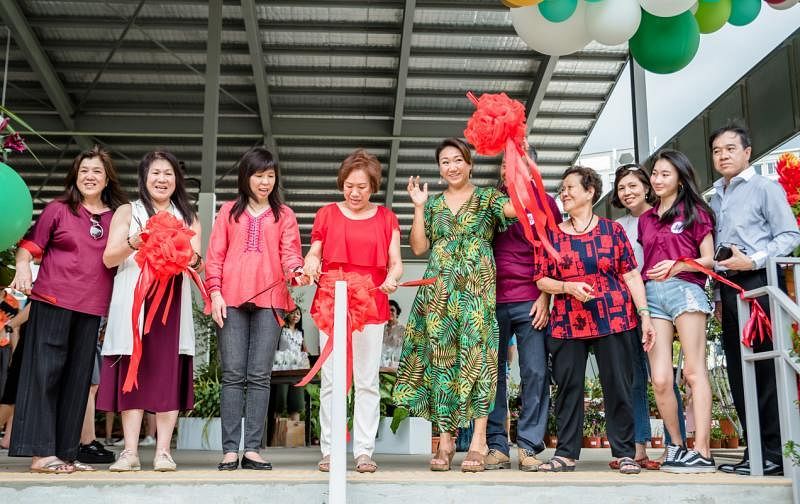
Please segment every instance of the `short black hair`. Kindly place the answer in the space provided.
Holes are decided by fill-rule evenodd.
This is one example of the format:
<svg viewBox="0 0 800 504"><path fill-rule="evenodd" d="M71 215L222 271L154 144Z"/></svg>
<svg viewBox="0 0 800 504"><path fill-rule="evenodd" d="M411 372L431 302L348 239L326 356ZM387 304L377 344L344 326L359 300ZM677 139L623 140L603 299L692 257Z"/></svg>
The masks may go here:
<svg viewBox="0 0 800 504"><path fill-rule="evenodd" d="M730 120L729 122L713 131L710 135L709 140L709 148L713 149L713 144L716 139L723 134L729 132L736 133L739 137L743 148L745 149L751 146L752 142L750 137L750 133L747 127L739 120Z"/></svg>
<svg viewBox="0 0 800 504"><path fill-rule="evenodd" d="M632 163L618 167L615 173L615 177L611 191L611 205L620 209L626 208L619 197L617 187L622 179L629 175L635 176L642 184L645 189L645 200L648 204L653 205L657 199L651 185L649 172L644 167L637 164Z"/></svg>
<svg viewBox="0 0 800 504"><path fill-rule="evenodd" d="M566 169L561 178L562 182L570 175L577 174L580 178L580 182L584 190L587 191L591 188L594 188L594 192L592 200L592 204L596 203L602 195L602 180L595 170L591 168L578 165L574 165Z"/></svg>
<svg viewBox="0 0 800 504"><path fill-rule="evenodd" d="M400 315L402 311L398 302L392 299L390 299L389 302L390 305L394 307L396 311L398 316Z"/></svg>

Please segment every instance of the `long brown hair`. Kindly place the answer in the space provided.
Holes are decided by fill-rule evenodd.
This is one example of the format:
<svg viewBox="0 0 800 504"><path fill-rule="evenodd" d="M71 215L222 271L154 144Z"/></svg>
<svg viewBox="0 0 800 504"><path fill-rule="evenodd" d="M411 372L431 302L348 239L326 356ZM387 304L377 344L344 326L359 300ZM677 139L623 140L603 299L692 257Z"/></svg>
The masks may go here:
<svg viewBox="0 0 800 504"><path fill-rule="evenodd" d="M65 190L59 200L67 204L70 208L73 214L78 214L78 208L83 200L83 196L78 189L76 184L81 163L86 159L99 158L104 167L107 183L106 187L101 191L101 201L113 211L122 205L127 203L128 199L120 184L118 176L109 152L97 144L90 149L83 151L75 157L65 179Z"/></svg>
<svg viewBox="0 0 800 504"><path fill-rule="evenodd" d="M141 161L138 168L138 186L139 196L150 218L156 214L153 204L152 199L146 187L147 177L152 163L157 160L163 160L167 162L172 166L175 176L175 189L170 199L172 203L180 213L187 226L191 226L195 219L196 213L189 202L189 200L185 185L185 176L176 157L170 152L163 150L156 150L146 154Z"/></svg>

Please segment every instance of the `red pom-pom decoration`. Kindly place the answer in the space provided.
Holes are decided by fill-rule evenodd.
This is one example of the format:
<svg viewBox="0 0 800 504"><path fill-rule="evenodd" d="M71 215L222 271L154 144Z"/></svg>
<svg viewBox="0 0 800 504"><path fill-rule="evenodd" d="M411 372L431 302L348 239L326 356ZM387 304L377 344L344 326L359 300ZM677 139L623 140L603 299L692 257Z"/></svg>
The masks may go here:
<svg viewBox="0 0 800 504"><path fill-rule="evenodd" d="M503 152L509 139L516 145L522 145L525 135L525 108L521 103L508 97L505 93L495 94L484 94L478 99L470 91L467 96L475 104L477 108L467 123L467 127L464 131L465 138L473 145L477 153L483 155L493 156Z"/></svg>
<svg viewBox="0 0 800 504"><path fill-rule="evenodd" d="M142 354L142 336L149 333L157 310L164 299L165 294L169 292L163 312L162 323L166 323L166 319L172 300L172 283L175 276L184 272L188 273L200 291L205 300L208 296L206 290L196 271L190 268L195 252L191 244L191 238L196 234L183 223L169 212L159 212L148 220L144 229L140 235L142 242L134 258L141 270L134 292L134 298L132 311L133 347L129 366L123 387L123 392L130 392L137 384L138 369ZM139 318L146 296L152 292L152 301L149 306L149 310L144 315L145 322L143 331L140 332Z"/></svg>

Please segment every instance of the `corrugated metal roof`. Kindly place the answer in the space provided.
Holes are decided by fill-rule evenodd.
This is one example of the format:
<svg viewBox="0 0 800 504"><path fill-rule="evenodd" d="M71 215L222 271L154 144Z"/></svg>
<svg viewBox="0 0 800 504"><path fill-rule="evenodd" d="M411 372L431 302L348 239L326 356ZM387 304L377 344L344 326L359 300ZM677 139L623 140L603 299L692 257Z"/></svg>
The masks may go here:
<svg viewBox="0 0 800 504"><path fill-rule="evenodd" d="M446 136L460 136L473 109L464 93L504 92L526 104L533 98L541 65L549 59L529 49L514 32L508 11L495 0L417 0L414 13L405 13L403 0L257 0L256 11L274 135L277 143L287 201L296 209L306 242L315 210L324 202L338 200L334 177L341 160L356 147L366 147L384 163L384 187L372 198L379 202L389 197L406 233L414 210L404 192L408 176L419 175L437 191L438 169L432 157L436 144ZM185 164L195 194L200 173L208 31L208 1L147 0L134 20L138 0L91 1L8 0L20 8L27 25L55 71L54 80L76 108L74 129L66 127L39 74L30 66L16 40L11 52L7 105L63 147L76 132L112 148L124 183L133 192L138 159L154 147L171 149ZM575 159L627 59L627 46L609 48L594 42L578 53L559 58L530 125L529 141L537 147L547 187L554 190L561 172ZM224 2L222 28L220 115L216 174L218 203L235 197L235 163L241 153L262 140L258 98L242 9L238 1ZM31 138L29 142L45 165L42 169L25 156L13 159L37 196L37 209L60 192L62 175L75 150L74 143L61 152ZM474 183L495 184L499 158L475 157ZM403 41L403 20L406 15L414 16L410 38ZM409 47L407 66L400 64L403 44ZM397 158L392 160L392 140L398 141ZM118 39L130 23L123 41Z"/></svg>

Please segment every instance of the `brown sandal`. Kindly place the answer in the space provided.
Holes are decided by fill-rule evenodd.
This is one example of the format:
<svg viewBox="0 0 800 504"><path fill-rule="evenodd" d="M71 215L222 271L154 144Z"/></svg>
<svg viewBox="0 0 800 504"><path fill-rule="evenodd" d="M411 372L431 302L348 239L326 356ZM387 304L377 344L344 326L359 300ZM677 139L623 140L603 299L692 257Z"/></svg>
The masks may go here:
<svg viewBox="0 0 800 504"><path fill-rule="evenodd" d="M483 472L485 469L485 455L479 452L475 451L469 451L467 455L461 465L461 472ZM479 464L473 465L464 465L464 462L469 462L479 462Z"/></svg>
<svg viewBox="0 0 800 504"><path fill-rule="evenodd" d="M455 450L449 452L443 449L444 448L439 448L430 463L430 470L437 472L445 472L451 470L451 465L455 452ZM435 463L434 460L446 460L446 463Z"/></svg>
<svg viewBox="0 0 800 504"><path fill-rule="evenodd" d="M65 462L59 459L55 459L39 467L30 467L30 473L49 474L69 474L73 473L77 470L74 465Z"/></svg>
<svg viewBox="0 0 800 504"><path fill-rule="evenodd" d="M374 473L378 469L377 465L371 457L365 454L364 454L357 457L355 461L355 470L360 473Z"/></svg>
<svg viewBox="0 0 800 504"><path fill-rule="evenodd" d="M326 454L318 463L318 470L322 472L329 472L330 470L330 456Z"/></svg>

